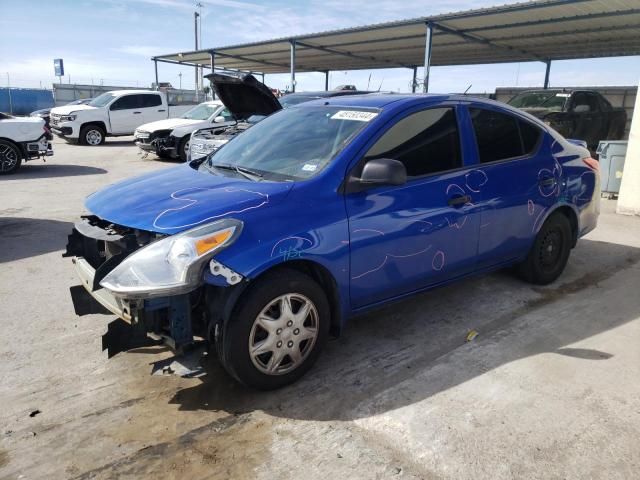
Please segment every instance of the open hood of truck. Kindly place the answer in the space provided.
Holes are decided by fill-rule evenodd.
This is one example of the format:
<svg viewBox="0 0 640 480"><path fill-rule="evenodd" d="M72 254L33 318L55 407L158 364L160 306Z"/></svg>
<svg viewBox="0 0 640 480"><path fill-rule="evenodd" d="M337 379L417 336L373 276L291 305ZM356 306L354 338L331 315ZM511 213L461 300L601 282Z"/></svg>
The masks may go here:
<svg viewBox="0 0 640 480"><path fill-rule="evenodd" d="M215 92L227 108L234 116L238 120L245 120L254 115L267 116L281 109L281 105L270 89L260 82L251 74L240 74L236 75L217 73L212 73L205 76L210 81Z"/></svg>
<svg viewBox="0 0 640 480"><path fill-rule="evenodd" d="M294 185L287 182L256 182L197 171L189 165L183 165L126 180L107 187L89 196L84 206L92 213L103 219L118 225L165 234L174 234L197 226L224 218L234 218L242 220L260 210L269 208L283 199Z"/></svg>

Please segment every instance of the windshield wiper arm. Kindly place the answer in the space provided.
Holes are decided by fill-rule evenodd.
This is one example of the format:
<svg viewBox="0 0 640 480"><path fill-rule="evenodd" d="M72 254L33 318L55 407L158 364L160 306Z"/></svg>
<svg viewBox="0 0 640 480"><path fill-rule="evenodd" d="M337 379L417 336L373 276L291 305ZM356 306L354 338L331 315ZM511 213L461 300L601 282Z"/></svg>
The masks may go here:
<svg viewBox="0 0 640 480"><path fill-rule="evenodd" d="M223 169L232 170L245 177L253 181L260 181L264 176L252 170L237 166L238 165L226 164L210 164L215 168Z"/></svg>

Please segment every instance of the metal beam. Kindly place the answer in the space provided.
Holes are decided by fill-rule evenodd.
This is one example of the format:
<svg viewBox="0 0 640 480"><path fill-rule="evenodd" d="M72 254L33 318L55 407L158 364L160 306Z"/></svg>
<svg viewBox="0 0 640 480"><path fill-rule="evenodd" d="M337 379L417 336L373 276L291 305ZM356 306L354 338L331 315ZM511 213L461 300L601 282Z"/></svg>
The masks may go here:
<svg viewBox="0 0 640 480"><path fill-rule="evenodd" d="M435 23L434 26L438 29L447 33L458 36L472 42L484 44L493 48L505 51L515 52L528 57L532 59L544 62L546 60L528 51L513 47L497 44L492 41L478 35L466 33L440 23Z"/></svg>
<svg viewBox="0 0 640 480"><path fill-rule="evenodd" d="M290 40L290 73L291 91L295 93L296 79L295 81L296 65L296 40Z"/></svg>
<svg viewBox="0 0 640 480"><path fill-rule="evenodd" d="M417 76L417 66L414 66L413 68L412 87L412 93L414 93L416 92Z"/></svg>
<svg viewBox="0 0 640 480"><path fill-rule="evenodd" d="M433 24L430 22L426 22L425 45L424 73L423 76L423 92L428 94L429 81L431 58L432 50Z"/></svg>
<svg viewBox="0 0 640 480"><path fill-rule="evenodd" d="M329 70L325 71L325 91L328 91L329 89Z"/></svg>
<svg viewBox="0 0 640 480"><path fill-rule="evenodd" d="M154 59L155 78L156 90L158 90L159 86L158 87L159 82L158 77L158 60Z"/></svg>
<svg viewBox="0 0 640 480"><path fill-rule="evenodd" d="M551 64L551 60L547 60L546 65L545 77L544 84L544 89L548 89L549 84L549 80Z"/></svg>
<svg viewBox="0 0 640 480"><path fill-rule="evenodd" d="M324 52L348 57L360 60L380 62L388 64L395 67L406 68L411 68L411 66L403 64L398 63L388 60L379 59L373 56L369 56L354 54L350 52L346 51L339 50L322 46L296 41L297 44L303 47L311 49L319 50Z"/></svg>

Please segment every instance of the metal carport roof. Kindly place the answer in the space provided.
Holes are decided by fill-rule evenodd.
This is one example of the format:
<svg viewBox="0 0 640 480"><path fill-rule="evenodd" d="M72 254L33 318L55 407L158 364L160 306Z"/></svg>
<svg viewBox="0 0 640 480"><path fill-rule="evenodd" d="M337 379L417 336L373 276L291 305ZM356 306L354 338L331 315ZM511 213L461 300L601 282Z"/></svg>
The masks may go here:
<svg viewBox="0 0 640 480"><path fill-rule="evenodd" d="M640 0L541 0L439 15L243 44L170 54L153 57L155 61L212 67L263 73L292 73L292 81L295 72L371 69L400 67L413 68L424 65L442 66L530 61L540 61L548 63L553 60L632 55L640 55Z"/></svg>

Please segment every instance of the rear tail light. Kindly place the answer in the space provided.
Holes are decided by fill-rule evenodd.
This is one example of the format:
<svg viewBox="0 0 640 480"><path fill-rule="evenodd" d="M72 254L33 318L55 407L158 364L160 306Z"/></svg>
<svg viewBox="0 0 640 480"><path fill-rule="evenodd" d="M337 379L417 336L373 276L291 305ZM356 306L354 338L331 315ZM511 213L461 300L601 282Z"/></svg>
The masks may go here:
<svg viewBox="0 0 640 480"><path fill-rule="evenodd" d="M596 160L590 157L585 157L584 159L583 157L583 162L590 168L595 171L599 171L599 162Z"/></svg>

